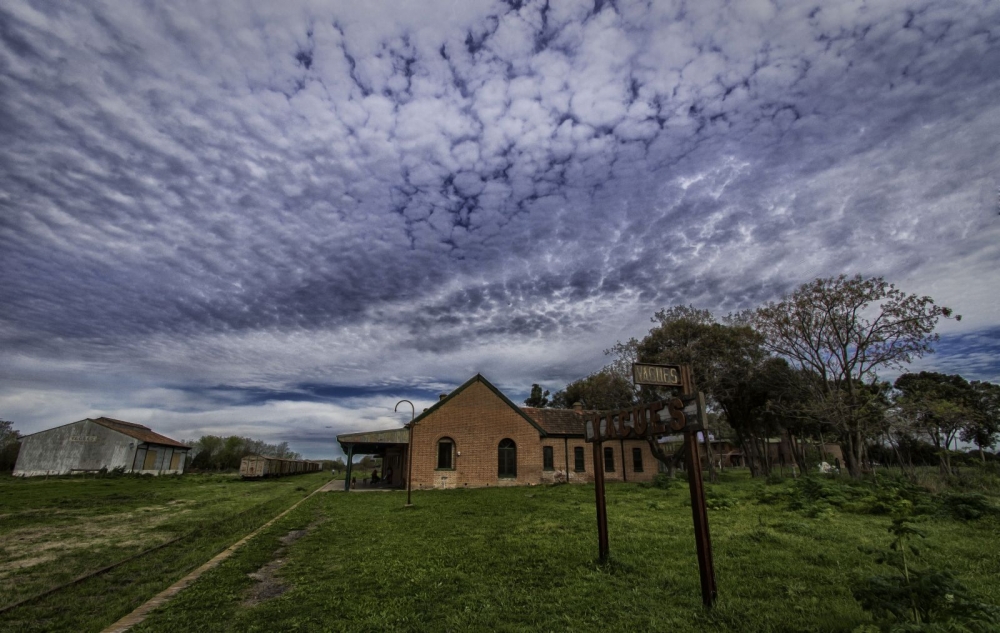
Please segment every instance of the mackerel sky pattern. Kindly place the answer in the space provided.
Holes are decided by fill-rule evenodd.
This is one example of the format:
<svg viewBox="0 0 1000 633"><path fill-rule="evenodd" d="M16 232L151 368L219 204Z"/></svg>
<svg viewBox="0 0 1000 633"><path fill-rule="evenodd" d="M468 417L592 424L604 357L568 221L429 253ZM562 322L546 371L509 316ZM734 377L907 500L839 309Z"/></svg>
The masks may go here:
<svg viewBox="0 0 1000 633"><path fill-rule="evenodd" d="M1000 380L1000 214L1000 4L991 1L673 2L260 2L80 3L7 0L0 9L0 416L28 432L99 414L145 423L174 438L237 433L290 443L312 457L333 454L333 432L397 426L393 403L406 396L425 406L479 370L517 401L535 381L554 389L599 368L614 341L644 334L655 309L688 302L723 314L773 299L814 277L841 274L884 275L907 291L928 294L964 315L962 322L942 324L940 352L916 366Z"/></svg>

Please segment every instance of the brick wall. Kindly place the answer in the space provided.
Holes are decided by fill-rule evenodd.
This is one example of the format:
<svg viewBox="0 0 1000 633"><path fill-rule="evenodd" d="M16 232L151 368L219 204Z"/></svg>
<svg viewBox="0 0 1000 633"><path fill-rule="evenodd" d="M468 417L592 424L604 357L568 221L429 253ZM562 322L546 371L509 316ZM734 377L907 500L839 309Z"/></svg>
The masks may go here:
<svg viewBox="0 0 1000 633"><path fill-rule="evenodd" d="M416 489L524 485L565 481L567 454L569 461L569 482L574 483L593 482L593 448L581 438L541 437L538 430L481 382L474 382L417 423L413 429L412 450L414 458L412 487ZM622 464L626 465L624 477L629 481L651 481L656 471L656 463L645 441L624 441L625 461L622 460L622 443L616 440L603 444L615 448L615 472L605 472L606 481L619 481L623 479ZM517 478L498 478L498 445L504 439L513 439L517 448ZM452 469L438 470L438 441L447 438L454 442ZM574 447L584 448L585 473L575 472ZM553 470L543 470L543 445L553 448ZM635 473L632 454L632 447L641 448L643 472Z"/></svg>
<svg viewBox="0 0 1000 633"><path fill-rule="evenodd" d="M551 446L554 454L554 470L542 472L542 483L562 482L566 480L566 456L568 455L569 483L582 483L593 482L593 445L587 443L581 438L541 438L541 446ZM657 471L656 462L646 441L630 440L621 441L615 440L602 443L602 450L606 447L612 448L614 455L614 472L605 472L605 481L650 482ZM575 451L577 447L583 448L585 472L576 472ZM636 472L632 450L636 448L640 449L642 472ZM622 451L623 447L626 460L622 462ZM625 466L624 474L622 468L623 462Z"/></svg>

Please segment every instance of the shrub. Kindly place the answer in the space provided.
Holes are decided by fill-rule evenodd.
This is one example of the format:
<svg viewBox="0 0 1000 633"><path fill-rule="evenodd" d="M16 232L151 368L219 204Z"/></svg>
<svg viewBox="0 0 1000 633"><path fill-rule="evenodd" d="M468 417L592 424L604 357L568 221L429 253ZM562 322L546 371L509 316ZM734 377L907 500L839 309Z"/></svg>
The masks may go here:
<svg viewBox="0 0 1000 633"><path fill-rule="evenodd" d="M670 477L667 473L656 473L654 477L651 485L656 488L665 490L669 490L677 486L681 482L674 477Z"/></svg>
<svg viewBox="0 0 1000 633"><path fill-rule="evenodd" d="M785 479L781 474L772 472L767 476L765 480L767 484L772 485L784 483Z"/></svg>
<svg viewBox="0 0 1000 633"><path fill-rule="evenodd" d="M706 488L705 492L706 508L713 510L727 510L737 505L737 500L723 492L715 486Z"/></svg>
<svg viewBox="0 0 1000 633"><path fill-rule="evenodd" d="M946 493L940 496L941 511L952 518L965 521L976 520L984 517L998 514L998 510L985 495L977 493Z"/></svg>

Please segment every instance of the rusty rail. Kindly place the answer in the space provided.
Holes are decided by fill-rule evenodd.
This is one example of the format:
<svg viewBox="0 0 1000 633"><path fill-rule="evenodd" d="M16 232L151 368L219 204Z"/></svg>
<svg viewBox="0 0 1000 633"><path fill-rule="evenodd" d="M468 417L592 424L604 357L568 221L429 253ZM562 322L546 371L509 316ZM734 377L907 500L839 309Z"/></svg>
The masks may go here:
<svg viewBox="0 0 1000 633"><path fill-rule="evenodd" d="M90 578L100 575L109 571L126 563L142 557L188 537L195 533L190 531L190 533L182 535L126 558L94 571L82 575L67 582L11 604L0 608L0 614L7 612L23 605L45 597L63 589L70 587Z"/></svg>

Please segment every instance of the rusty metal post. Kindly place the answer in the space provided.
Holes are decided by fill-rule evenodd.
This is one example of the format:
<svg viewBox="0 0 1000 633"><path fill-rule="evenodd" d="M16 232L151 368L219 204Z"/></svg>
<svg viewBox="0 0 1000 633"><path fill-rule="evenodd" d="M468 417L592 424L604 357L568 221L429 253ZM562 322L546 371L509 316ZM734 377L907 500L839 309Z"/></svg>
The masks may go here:
<svg viewBox="0 0 1000 633"><path fill-rule="evenodd" d="M702 475L701 463L697 438L697 431L694 425L689 425L685 432L685 438L689 476L689 486L703 601L705 607L711 607L717 597L717 593L710 536ZM704 401L699 397L699 406Z"/></svg>
<svg viewBox="0 0 1000 633"><path fill-rule="evenodd" d="M607 561L609 554L607 519L602 441L592 442L593 450L594 476L599 544L599 560L603 562Z"/></svg>

